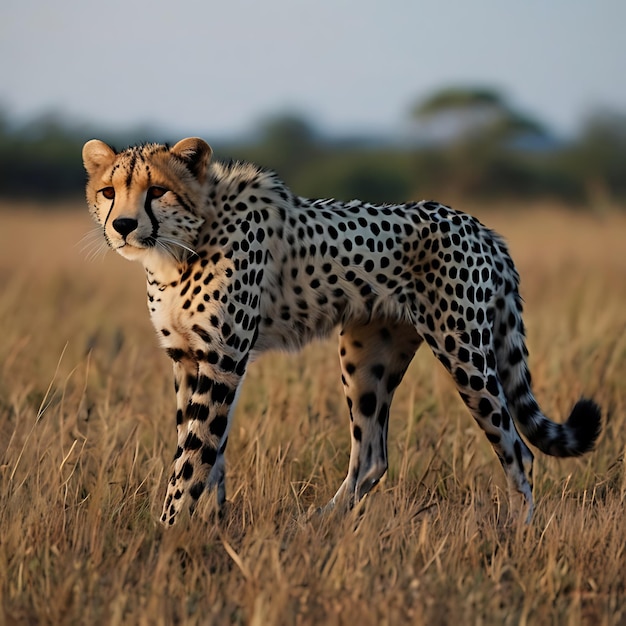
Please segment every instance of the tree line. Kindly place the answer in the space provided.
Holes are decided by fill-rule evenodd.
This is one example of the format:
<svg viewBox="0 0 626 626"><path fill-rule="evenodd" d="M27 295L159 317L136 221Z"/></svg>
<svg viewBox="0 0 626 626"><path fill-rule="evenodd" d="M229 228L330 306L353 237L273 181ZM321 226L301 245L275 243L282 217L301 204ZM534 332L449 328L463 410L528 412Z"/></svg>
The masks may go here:
<svg viewBox="0 0 626 626"><path fill-rule="evenodd" d="M541 121L522 114L495 89L453 87L441 90L415 104L406 138L326 137L309 120L296 114L281 114L262 121L254 136L244 141L226 141L213 146L218 157L251 160L276 170L297 194L312 197L360 198L374 202L395 202L430 197L448 201L461 197L472 200L533 199L556 199L579 207L608 203L622 204L626 198L626 113L601 109L584 120L574 138L559 141ZM0 198L54 200L81 196L84 182L80 153L84 140L98 136L120 147L144 140L166 140L150 129L136 129L115 135L83 126L76 126L50 113L21 125L14 125L6 115L0 115Z"/></svg>

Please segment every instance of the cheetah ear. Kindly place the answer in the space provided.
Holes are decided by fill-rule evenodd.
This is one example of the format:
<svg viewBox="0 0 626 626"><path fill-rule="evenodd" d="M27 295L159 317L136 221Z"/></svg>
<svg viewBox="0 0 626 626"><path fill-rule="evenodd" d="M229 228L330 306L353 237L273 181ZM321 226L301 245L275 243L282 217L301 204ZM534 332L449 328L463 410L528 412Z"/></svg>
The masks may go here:
<svg viewBox="0 0 626 626"><path fill-rule="evenodd" d="M82 154L83 162L85 169L90 176L103 167L112 163L116 155L115 150L105 143L96 139L92 139L83 146Z"/></svg>
<svg viewBox="0 0 626 626"><path fill-rule="evenodd" d="M169 151L183 161L188 168L200 182L204 181L207 166L210 160L212 154L212 150L208 144L202 139L193 137L195 138L186 138L178 142Z"/></svg>

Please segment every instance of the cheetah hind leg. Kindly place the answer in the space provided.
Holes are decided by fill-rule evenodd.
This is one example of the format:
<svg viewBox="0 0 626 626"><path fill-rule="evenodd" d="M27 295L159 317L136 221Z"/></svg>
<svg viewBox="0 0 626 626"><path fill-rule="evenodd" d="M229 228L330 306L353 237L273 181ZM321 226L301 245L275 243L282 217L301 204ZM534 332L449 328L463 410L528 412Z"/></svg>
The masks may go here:
<svg viewBox="0 0 626 626"><path fill-rule="evenodd" d="M223 513L223 509L226 502L225 459L223 452L226 446L227 438L218 452L215 464L211 469L208 480L207 487L209 491L215 489L218 512L219 516Z"/></svg>
<svg viewBox="0 0 626 626"><path fill-rule="evenodd" d="M345 326L340 332L339 349L342 372L342 381L350 414L351 436L351 452L347 477L325 509L326 512L336 507L351 508L363 499L385 474L388 465L387 452L387 440L389 411L394 393L422 340L412 325L379 320L365 324L353 323Z"/></svg>
<svg viewBox="0 0 626 626"><path fill-rule="evenodd" d="M450 373L455 381L460 396L491 444L505 472L510 493L517 492L523 496L527 506L526 523L530 522L534 509L532 487L533 454L518 433L507 404L505 393L498 377L494 352L490 342L491 336L489 332L475 335L487 339L485 345L478 346L459 343L453 333L441 338L441 344L446 346L445 353L436 345L431 346L435 354Z"/></svg>

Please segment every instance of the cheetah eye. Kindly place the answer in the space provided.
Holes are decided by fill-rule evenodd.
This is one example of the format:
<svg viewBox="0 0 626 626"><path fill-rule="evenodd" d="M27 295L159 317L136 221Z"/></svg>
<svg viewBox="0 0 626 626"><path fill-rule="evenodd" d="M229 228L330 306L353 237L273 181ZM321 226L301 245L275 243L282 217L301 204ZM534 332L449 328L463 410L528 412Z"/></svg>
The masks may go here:
<svg viewBox="0 0 626 626"><path fill-rule="evenodd" d="M147 196L150 200L162 197L168 190L166 188L157 186L151 186L147 192Z"/></svg>
<svg viewBox="0 0 626 626"><path fill-rule="evenodd" d="M111 187L106 187L100 190L102 194L106 199L113 200L115 197L115 191L114 187L110 186Z"/></svg>

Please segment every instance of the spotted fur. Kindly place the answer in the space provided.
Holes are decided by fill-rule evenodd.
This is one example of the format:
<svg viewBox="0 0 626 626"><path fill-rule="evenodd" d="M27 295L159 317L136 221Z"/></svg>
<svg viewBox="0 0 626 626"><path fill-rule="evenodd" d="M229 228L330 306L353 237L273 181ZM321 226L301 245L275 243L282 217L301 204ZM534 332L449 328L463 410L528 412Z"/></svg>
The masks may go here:
<svg viewBox="0 0 626 626"><path fill-rule="evenodd" d="M88 204L110 247L125 257L142 262L146 272L149 311L161 344L172 359L176 392L178 446L160 521L171 526L186 503L192 509L206 488L216 487L218 504L225 502L225 453L235 402L249 363L267 349L294 350L340 326L339 350L343 383L349 409L352 444L347 477L330 503L350 506L364 497L386 472L388 417L393 395L418 347L425 341L454 379L461 397L495 450L512 488L522 493L532 514L532 454L516 429L543 452L557 456L577 456L591 449L600 431L600 409L591 400L579 400L565 424L556 424L543 415L532 393L516 269L501 238L474 218L432 201L379 206L358 201L312 200L294 195L274 173L250 164L210 162L211 148L202 139L188 138L170 147L150 143L118 152L96 139L83 146Z"/></svg>

